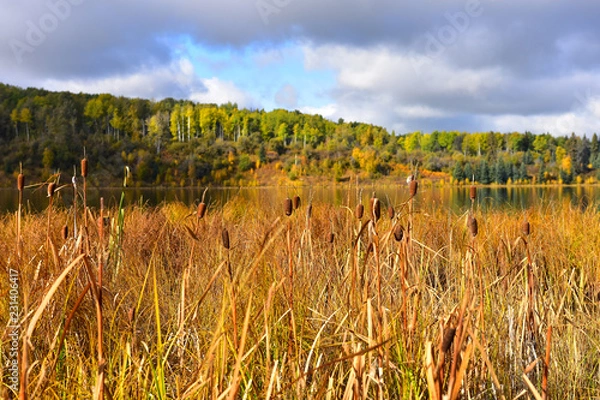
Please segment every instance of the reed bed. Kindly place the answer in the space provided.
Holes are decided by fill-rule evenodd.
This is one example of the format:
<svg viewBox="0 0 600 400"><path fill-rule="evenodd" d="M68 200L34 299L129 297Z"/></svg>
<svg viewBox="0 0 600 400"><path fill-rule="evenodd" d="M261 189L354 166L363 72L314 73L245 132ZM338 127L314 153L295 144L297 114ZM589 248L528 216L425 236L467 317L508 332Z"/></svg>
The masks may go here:
<svg viewBox="0 0 600 400"><path fill-rule="evenodd" d="M283 195L279 204L255 204L238 197L222 205L203 198L201 207L175 203L152 208L138 206L103 210L96 204L82 217L78 237L61 234L63 226L72 225L73 211L54 204L47 214L3 215L0 221L0 265L7 277L10 267L20 271L19 289L27 300L28 313L21 316L23 331L31 326L26 390L30 398L111 398L318 399L591 398L600 396L600 216L593 206L582 211L565 203L543 204L528 210L478 211L474 192L462 215L420 203L416 182L404 201L393 204L374 195L369 208L354 200L340 207ZM8 279L0 280L0 316L8 315ZM8 341L6 333L2 335L3 365ZM4 384L1 396L17 396Z"/></svg>

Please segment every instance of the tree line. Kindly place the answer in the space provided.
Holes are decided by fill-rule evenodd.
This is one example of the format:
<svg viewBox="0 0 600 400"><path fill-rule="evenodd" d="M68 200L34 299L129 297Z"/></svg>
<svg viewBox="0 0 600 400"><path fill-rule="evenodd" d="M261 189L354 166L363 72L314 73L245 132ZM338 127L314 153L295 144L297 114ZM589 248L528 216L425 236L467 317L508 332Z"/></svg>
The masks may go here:
<svg viewBox="0 0 600 400"><path fill-rule="evenodd" d="M475 180L481 183L566 183L590 181L600 178L600 151L596 133L590 138L577 136L534 135L529 132L520 133L436 131L430 133L416 132L397 134L379 126L362 122L331 121L321 116L280 109L270 111L239 108L237 104L205 104L167 98L159 101L100 94L57 92L0 84L0 145L3 151L0 185L11 185L21 166L29 176L43 180L59 172L70 174L85 154L95 172L95 183L99 185L117 185L122 179L124 167L128 166L133 172L134 182L139 185L260 185L262 176L277 175L293 180L308 176L318 176L328 179L344 180L356 175L372 179L401 176L416 169L425 175L458 183Z"/></svg>

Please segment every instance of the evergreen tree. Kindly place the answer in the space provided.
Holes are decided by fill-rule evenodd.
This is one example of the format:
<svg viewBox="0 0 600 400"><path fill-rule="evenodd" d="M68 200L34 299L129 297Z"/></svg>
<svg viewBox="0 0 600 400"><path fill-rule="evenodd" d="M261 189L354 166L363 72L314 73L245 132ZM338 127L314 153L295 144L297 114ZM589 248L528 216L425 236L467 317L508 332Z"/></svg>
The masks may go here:
<svg viewBox="0 0 600 400"><path fill-rule="evenodd" d="M452 176L455 181L464 181L465 177L465 173L464 170L459 162L456 162L454 167L452 171Z"/></svg>
<svg viewBox="0 0 600 400"><path fill-rule="evenodd" d="M543 163L540 163L540 165L537 177L537 183L541 184L546 182L545 174L545 168Z"/></svg>
<svg viewBox="0 0 600 400"><path fill-rule="evenodd" d="M517 179L522 180L529 180L529 177L527 173L526 165L523 163L522 162L519 168L518 177Z"/></svg>
<svg viewBox="0 0 600 400"><path fill-rule="evenodd" d="M596 133L594 133L590 144L590 151L591 155L596 155L600 150L600 146L598 141L598 137Z"/></svg>
<svg viewBox="0 0 600 400"><path fill-rule="evenodd" d="M591 153L589 140L584 136L578 143L577 145L574 162L574 169L576 174L588 172L589 169L588 166L590 162L590 157Z"/></svg>
<svg viewBox="0 0 600 400"><path fill-rule="evenodd" d="M492 181L490 174L490 169L487 161L486 160L482 160L479 164L477 171L476 178L476 180L482 184L490 184Z"/></svg>
<svg viewBox="0 0 600 400"><path fill-rule="evenodd" d="M505 164L501 158L498 158L494 166L493 171L493 178L494 182L501 184L505 184L507 182L508 176L506 169Z"/></svg>
<svg viewBox="0 0 600 400"><path fill-rule="evenodd" d="M467 164L466 162L464 169L464 173L465 179L471 180L475 179L474 176L474 172L470 162L468 162Z"/></svg>

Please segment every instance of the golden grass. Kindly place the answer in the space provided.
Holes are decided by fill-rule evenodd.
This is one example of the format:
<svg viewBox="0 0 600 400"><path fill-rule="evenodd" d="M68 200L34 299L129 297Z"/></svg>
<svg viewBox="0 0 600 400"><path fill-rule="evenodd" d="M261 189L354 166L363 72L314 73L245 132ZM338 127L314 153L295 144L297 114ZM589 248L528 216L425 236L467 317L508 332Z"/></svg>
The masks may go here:
<svg viewBox="0 0 600 400"><path fill-rule="evenodd" d="M93 396L98 370L102 368L106 398L124 399L135 398L327 398L331 399L501 397L587 398L600 396L600 214L592 207L583 211L566 204L545 204L524 214L516 211L477 211L477 237L473 237L468 203L462 216L420 204L416 190L411 207L394 206L396 213L375 223L355 214L357 203L341 207L307 201L283 207L236 198L224 205L211 204L202 211L178 203L152 208L127 207L119 246L112 246L118 228L112 216L101 233L94 224L80 231L81 239L61 236L61 228L72 220L71 210L54 209L46 235L47 215L24 214L21 220L22 258L17 257L17 215L0 217L0 264L5 277L20 262L20 292L27 294L29 314L22 316L22 329L30 343L28 391L39 398L87 399ZM89 289L99 264L103 264L100 304ZM7 315L8 278L0 280L0 315ZM98 314L103 326L102 367L98 365ZM47 263L48 243L56 244L56 261ZM89 254L82 244L87 234ZM525 238L524 219L530 224ZM105 211L116 218L117 210Z"/></svg>

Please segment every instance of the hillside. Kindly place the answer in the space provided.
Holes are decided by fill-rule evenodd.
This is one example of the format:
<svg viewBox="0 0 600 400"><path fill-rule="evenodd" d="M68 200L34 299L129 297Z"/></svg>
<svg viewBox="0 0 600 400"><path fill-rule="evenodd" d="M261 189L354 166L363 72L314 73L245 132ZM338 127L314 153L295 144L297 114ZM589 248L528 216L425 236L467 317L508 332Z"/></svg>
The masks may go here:
<svg viewBox="0 0 600 400"><path fill-rule="evenodd" d="M344 181L352 178L393 180L401 178L417 167L423 176L459 183L474 177L480 183L552 183L594 182L599 178L600 156L597 134L590 139L573 135L559 138L548 134L482 132L413 132L396 135L381 127L365 123L327 120L321 116L280 109L272 111L241 109L235 104L201 104L169 98L158 101L119 97L108 94L93 95L80 93L54 92L32 88L26 89L0 84L0 145L3 154L0 175L0 186L12 186L21 164L30 181L44 181L59 172L70 176L85 153L94 171L92 185L121 185L126 165L132 172L133 184L141 186L159 185L176 186L205 185L252 185Z"/></svg>

